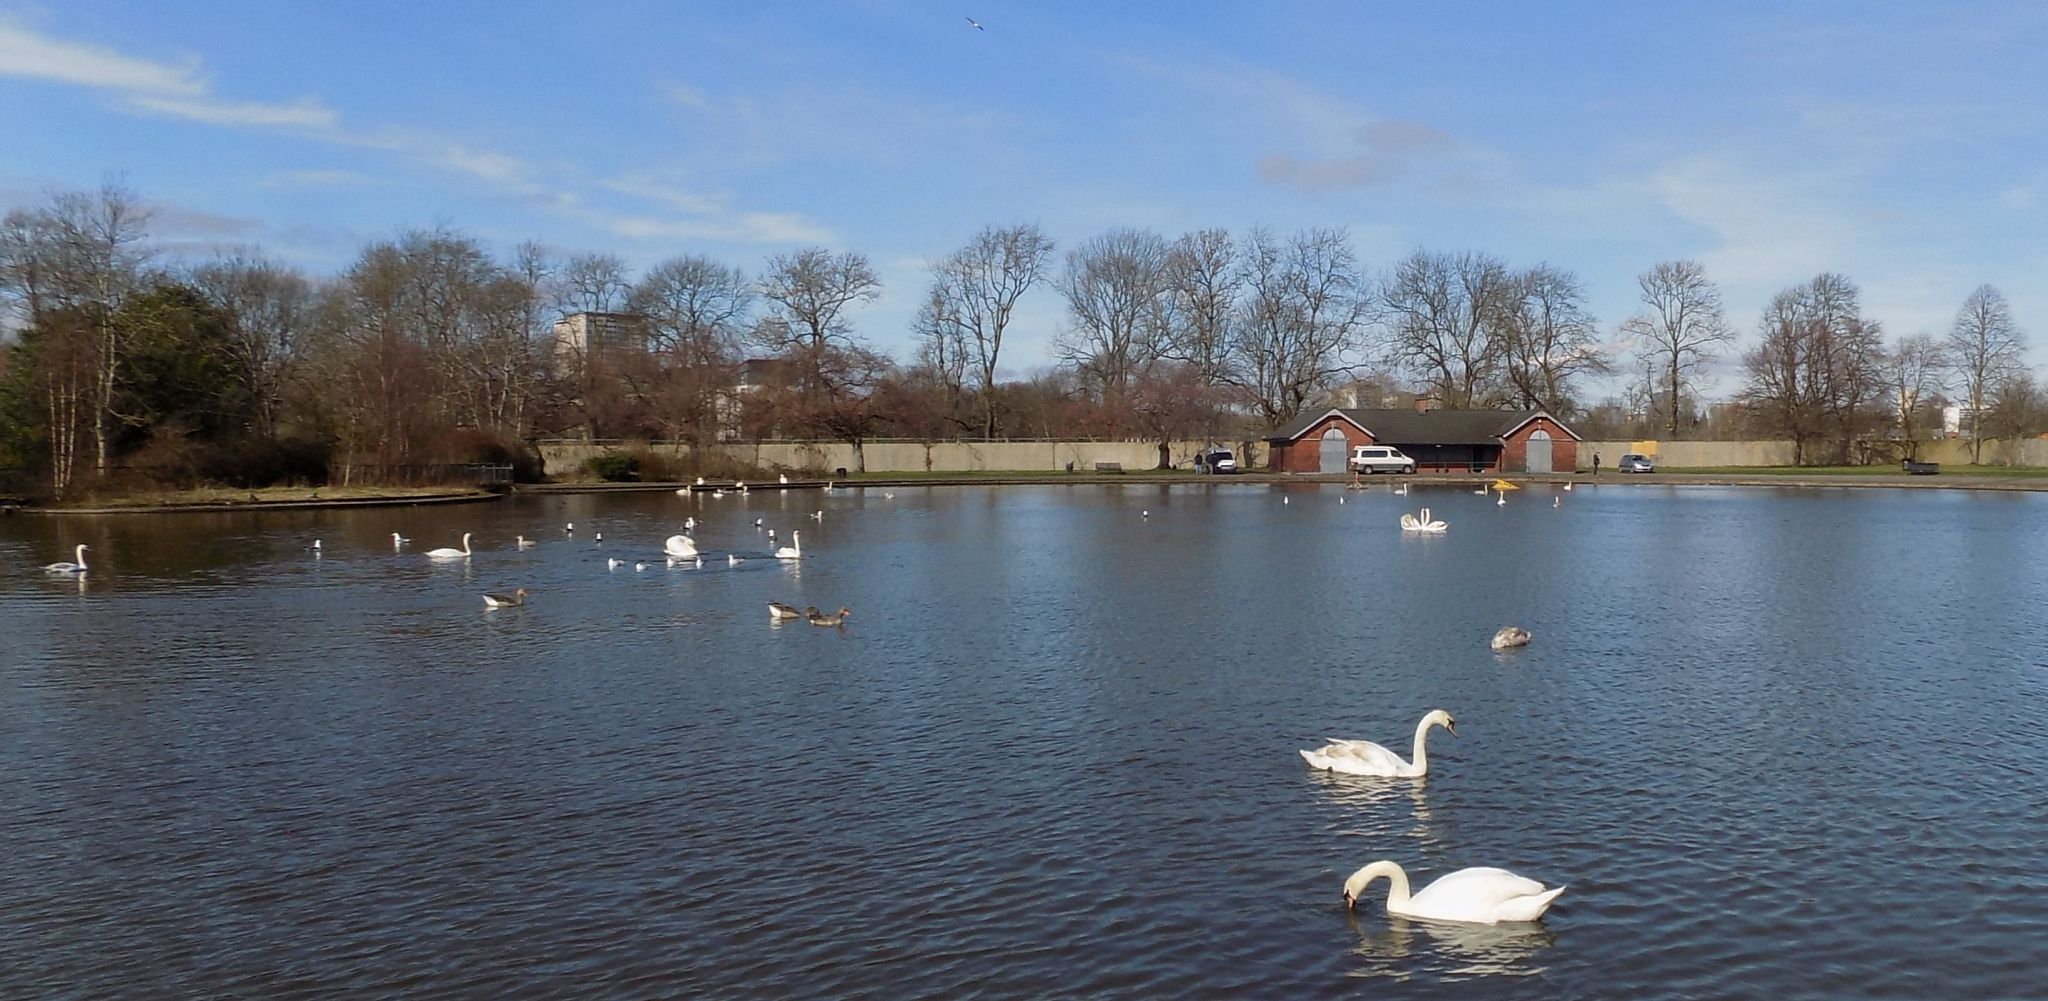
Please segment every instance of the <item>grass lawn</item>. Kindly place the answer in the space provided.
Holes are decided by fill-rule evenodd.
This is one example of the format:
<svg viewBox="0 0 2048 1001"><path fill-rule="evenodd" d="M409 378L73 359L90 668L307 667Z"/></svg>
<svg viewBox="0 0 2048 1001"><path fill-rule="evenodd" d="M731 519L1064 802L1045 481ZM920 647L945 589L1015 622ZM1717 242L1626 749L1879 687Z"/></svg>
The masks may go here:
<svg viewBox="0 0 2048 1001"><path fill-rule="evenodd" d="M1897 464L1864 466L1761 467L1745 466L1695 467L1663 467L1660 473L1756 476L1893 476L1904 475ZM1939 476L1976 476L2018 478L2048 478L2048 468L1942 464Z"/></svg>

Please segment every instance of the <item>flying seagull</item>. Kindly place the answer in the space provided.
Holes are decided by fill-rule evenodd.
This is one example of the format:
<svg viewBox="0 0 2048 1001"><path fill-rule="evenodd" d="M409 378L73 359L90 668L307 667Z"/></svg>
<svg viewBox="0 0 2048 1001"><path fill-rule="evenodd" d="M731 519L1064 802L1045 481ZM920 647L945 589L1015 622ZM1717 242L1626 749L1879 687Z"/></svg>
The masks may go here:
<svg viewBox="0 0 2048 1001"><path fill-rule="evenodd" d="M965 19L970 26L976 30L981 30L985 31L985 28L977 21L971 17L966 17Z"/></svg>

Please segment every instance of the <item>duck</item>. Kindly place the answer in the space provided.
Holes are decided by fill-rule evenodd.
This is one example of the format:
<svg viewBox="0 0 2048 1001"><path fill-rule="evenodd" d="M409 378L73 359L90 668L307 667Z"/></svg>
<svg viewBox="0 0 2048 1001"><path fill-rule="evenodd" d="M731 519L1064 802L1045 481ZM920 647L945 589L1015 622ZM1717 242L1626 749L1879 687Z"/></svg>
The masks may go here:
<svg viewBox="0 0 2048 1001"><path fill-rule="evenodd" d="M1500 868L1480 867L1461 869L1439 878L1412 896L1405 871L1394 861L1380 859L1359 869L1346 880L1342 894L1348 909L1355 909L1359 897L1373 881L1385 876L1390 883L1386 906L1389 914L1421 920L1491 925L1506 922L1531 922L1539 919L1566 887L1548 888L1541 883Z"/></svg>
<svg viewBox="0 0 2048 1001"><path fill-rule="evenodd" d="M1412 761L1404 761L1395 753L1377 743L1333 738L1322 748L1297 752L1314 768L1352 775L1383 777L1421 777L1427 774L1426 738L1430 728L1442 725L1452 736L1456 736L1455 721L1446 710L1435 709L1425 715L1416 726L1412 746Z"/></svg>
<svg viewBox="0 0 2048 1001"><path fill-rule="evenodd" d="M445 547L430 550L425 555L431 559L441 560L467 558L473 554L470 547L471 533L464 533L461 538L462 545L460 549Z"/></svg>
<svg viewBox="0 0 2048 1001"><path fill-rule="evenodd" d="M496 593L487 593L482 596L486 608L514 607L523 605L528 592L524 587L517 589L510 594Z"/></svg>
<svg viewBox="0 0 2048 1001"><path fill-rule="evenodd" d="M1527 629L1517 626L1504 626L1495 633L1490 642L1490 649L1497 651L1524 646L1528 645L1533 637Z"/></svg>
<svg viewBox="0 0 2048 1001"><path fill-rule="evenodd" d="M806 617L811 625L833 627L842 625L845 619L850 613L850 609L842 606L837 612L831 615L820 614L815 608L807 609Z"/></svg>
<svg viewBox="0 0 2048 1001"><path fill-rule="evenodd" d="M776 621L801 618L805 617L805 612L785 603L772 601L768 603L771 621ZM815 612L815 607L810 611Z"/></svg>
<svg viewBox="0 0 2048 1001"><path fill-rule="evenodd" d="M800 548L800 532L794 530L791 534L792 546L782 547L774 551L773 556L778 559L789 560L800 559L802 555Z"/></svg>
<svg viewBox="0 0 2048 1001"><path fill-rule="evenodd" d="M85 574L88 569L84 553L90 548L88 544L79 544L75 546L74 561L62 561L48 564L43 567L45 572L53 574Z"/></svg>

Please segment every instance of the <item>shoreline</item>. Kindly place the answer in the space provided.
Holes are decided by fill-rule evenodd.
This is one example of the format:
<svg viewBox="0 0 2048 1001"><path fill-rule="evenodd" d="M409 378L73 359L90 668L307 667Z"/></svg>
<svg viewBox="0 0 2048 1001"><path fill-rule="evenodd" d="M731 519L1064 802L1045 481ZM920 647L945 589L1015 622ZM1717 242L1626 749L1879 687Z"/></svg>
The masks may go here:
<svg viewBox="0 0 2048 1001"><path fill-rule="evenodd" d="M48 516L183 513L215 513L253 511L308 510L450 504L486 501L501 498L503 494L484 491L455 492L321 499L200 502L196 501L85 507L24 505L18 508L19 513Z"/></svg>

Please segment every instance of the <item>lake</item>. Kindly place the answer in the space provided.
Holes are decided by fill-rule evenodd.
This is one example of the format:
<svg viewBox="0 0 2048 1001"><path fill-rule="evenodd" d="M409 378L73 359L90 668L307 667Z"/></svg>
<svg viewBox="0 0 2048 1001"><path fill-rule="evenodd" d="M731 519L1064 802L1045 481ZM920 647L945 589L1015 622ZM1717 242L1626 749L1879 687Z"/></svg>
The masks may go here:
<svg viewBox="0 0 2048 1001"><path fill-rule="evenodd" d="M451 507L0 520L0 916L0 996L15 997L1686 997L2039 998L2048 980L2047 496L1963 491L1530 486L1501 505L1468 489L1127 485L731 494L542 495ZM1349 914L1338 895L1349 872L1383 857L1425 881L1463 866L1500 866L1568 890L1540 926L1462 927L1389 919L1383 881ZM1295 751L1337 736L1379 741L1405 754L1417 719L1439 706L1457 716L1458 735L1435 732L1426 780L1363 779L1310 771ZM768 601L853 610L843 628L769 623ZM668 569L658 547L693 514L705 566ZM1403 537L1396 517L1426 504L1450 525L1443 537ZM39 572L81 541L94 568L81 582ZM754 520L803 540L805 560L779 563ZM1532 646L1496 655L1486 642L1505 623L1530 628ZM476 555L445 565L419 555L468 531ZM485 611L481 592L530 588L525 607Z"/></svg>

